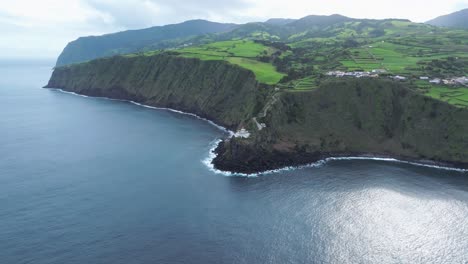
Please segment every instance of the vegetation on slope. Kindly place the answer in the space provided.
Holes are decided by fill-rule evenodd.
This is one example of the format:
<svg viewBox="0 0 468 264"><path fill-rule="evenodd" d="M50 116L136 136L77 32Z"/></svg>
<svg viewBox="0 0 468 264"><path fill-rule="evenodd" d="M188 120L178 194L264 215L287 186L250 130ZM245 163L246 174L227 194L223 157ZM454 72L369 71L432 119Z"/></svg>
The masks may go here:
<svg viewBox="0 0 468 264"><path fill-rule="evenodd" d="M137 56L133 57L117 56L95 60L87 63L76 64L68 66L56 67L47 87L56 88L92 96L99 96L136 101L143 104L161 107L168 107L196 114L209 119L228 128L235 129L241 124L250 119L252 114L262 107L264 90L258 84L253 73L240 67L220 61L202 61L198 59L183 58L164 54L150 56Z"/></svg>
<svg viewBox="0 0 468 264"><path fill-rule="evenodd" d="M219 156L215 160L215 165L221 169L247 173L293 165L302 165L331 156L368 155L390 156L402 159L418 161L429 160L437 162L447 162L461 166L467 166L468 162L468 110L455 107L422 95L395 82L367 79L335 80L323 83L318 89L307 93L283 92L266 116L258 121L266 123L267 127L255 133L252 137L247 139L237 138L226 141L218 147Z"/></svg>

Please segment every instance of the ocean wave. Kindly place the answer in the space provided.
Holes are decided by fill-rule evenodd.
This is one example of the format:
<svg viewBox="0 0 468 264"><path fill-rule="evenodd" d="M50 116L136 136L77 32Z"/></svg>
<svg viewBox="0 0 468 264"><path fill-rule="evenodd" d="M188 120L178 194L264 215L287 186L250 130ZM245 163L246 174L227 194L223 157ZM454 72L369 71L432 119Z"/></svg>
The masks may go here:
<svg viewBox="0 0 468 264"><path fill-rule="evenodd" d="M227 171L223 171L215 168L213 161L216 157L215 149L222 140L223 139L218 139L210 143L208 156L201 162L206 165L209 170L215 173L230 177L255 177L272 174L283 172L308 168L315 168L320 167L332 161L353 160L364 160L381 161L397 163L442 170L461 172L468 172L468 169L457 168L409 161L401 160L393 158L375 156L365 157L354 156L344 157L329 157L309 164L298 166L289 166L278 169L249 174L243 173L238 173ZM152 109L168 111L184 115L188 115L207 122L229 135L229 137L233 137L235 133L232 131L212 121L194 114L170 108L157 107L146 105L128 100L108 98L109 97L91 97L102 99L116 101L127 102L139 106ZM83 97L89 98L90 96L83 95L73 92L66 91L61 89L52 88L52 90Z"/></svg>

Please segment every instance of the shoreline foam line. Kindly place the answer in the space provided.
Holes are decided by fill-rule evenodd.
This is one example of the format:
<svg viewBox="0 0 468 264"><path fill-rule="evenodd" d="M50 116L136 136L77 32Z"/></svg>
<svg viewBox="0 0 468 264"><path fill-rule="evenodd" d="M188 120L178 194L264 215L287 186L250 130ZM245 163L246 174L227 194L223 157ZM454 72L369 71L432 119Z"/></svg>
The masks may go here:
<svg viewBox="0 0 468 264"><path fill-rule="evenodd" d="M231 172L229 171L223 171L215 168L213 162L216 157L215 150L222 139L218 139L210 143L209 156L202 160L202 163L206 165L209 170L217 174L221 174L225 176L255 177L287 171L304 169L305 168L313 168L320 167L331 161L350 160L363 160L382 161L402 164L406 164L421 167L443 170L461 172L468 172L468 169L452 167L441 166L433 164L428 164L402 160L394 158L374 156L366 157L353 156L347 157L329 157L309 164L297 166L288 166L283 168L265 171L251 174ZM234 132L212 121L192 113L189 113L170 108L157 107L146 105L129 100L116 99L105 97L96 97L88 96L55 88L48 88L48 89L87 98L93 98L124 102L147 108L158 110L163 110L185 115L188 115L207 122L216 127L224 132L228 133L230 137L234 136Z"/></svg>
<svg viewBox="0 0 468 264"><path fill-rule="evenodd" d="M419 167L423 167L441 170L452 171L464 173L468 172L468 169L464 169L453 167L440 166L436 165L408 161L385 157L374 156L364 157L355 156L343 157L330 157L319 160L308 164L296 166L289 166L277 169L264 171L262 172L248 174L246 173L239 173L227 171L223 171L215 168L213 162L216 157L215 148L216 150L217 145L223 140L219 139L214 141L210 144L211 148L210 148L208 157L201 161L212 171L212 172L226 176L251 177L255 177L277 173L283 172L303 169L308 168L316 168L321 167L332 161L353 160L381 161L392 163L402 164L406 164Z"/></svg>
<svg viewBox="0 0 468 264"><path fill-rule="evenodd" d="M157 110L161 110L168 111L180 114L191 116L197 118L197 119L205 121L214 126L220 130L229 134L229 138L230 137L234 136L234 132L208 119L204 118L192 113L180 111L175 109L162 107L158 107L142 104L134 101L121 99L117 99L106 97L100 97L88 96L80 94L73 92L71 92L56 88L46 88L48 89L61 92L64 93L78 96L88 98L92 98L108 100L113 101L125 102L129 103L146 108Z"/></svg>

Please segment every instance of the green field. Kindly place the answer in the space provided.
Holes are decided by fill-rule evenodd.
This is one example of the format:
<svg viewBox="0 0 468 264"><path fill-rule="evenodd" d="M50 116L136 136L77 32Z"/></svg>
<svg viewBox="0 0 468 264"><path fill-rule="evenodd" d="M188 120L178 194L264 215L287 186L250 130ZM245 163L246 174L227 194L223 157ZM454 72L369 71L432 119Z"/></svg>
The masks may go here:
<svg viewBox="0 0 468 264"><path fill-rule="evenodd" d="M375 69L385 69L391 73L398 74L407 74L418 73L418 62L429 60L445 56L440 52L429 55L431 56L417 57L417 55L420 50L424 50L424 47L420 47L404 46L397 44L386 42L377 42L379 43L374 43L357 48L350 49L348 58L340 61L342 64L350 70L360 70L369 71Z"/></svg>
<svg viewBox="0 0 468 264"><path fill-rule="evenodd" d="M303 91L316 89L317 87L315 78L311 76L301 79L295 81L293 85L294 88L292 89L296 90Z"/></svg>
<svg viewBox="0 0 468 264"><path fill-rule="evenodd" d="M205 45L198 46L179 49L177 51L184 55L184 54L201 55L208 55L218 57L239 57L254 58L258 56L267 55L271 54L274 50L274 49L252 41L246 40L234 40L230 41L215 42Z"/></svg>
<svg viewBox="0 0 468 264"><path fill-rule="evenodd" d="M176 50L182 57L197 58L203 60L224 60L254 72L258 81L262 83L271 84L276 84L286 75L276 70L275 66L270 63L262 62L256 59L260 56L268 56L275 52L275 48L268 47L261 44L246 40L233 40L229 41L216 42L205 45L180 49Z"/></svg>
<svg viewBox="0 0 468 264"><path fill-rule="evenodd" d="M436 99L441 100L460 107L468 107L468 88L456 88L444 86L433 86L423 91L425 95Z"/></svg>
<svg viewBox="0 0 468 264"><path fill-rule="evenodd" d="M273 65L251 59L242 58L238 57L228 57L227 61L254 72L258 81L263 83L270 84L275 84L279 82L285 75L285 74L277 72Z"/></svg>
<svg viewBox="0 0 468 264"><path fill-rule="evenodd" d="M446 46L442 48L420 45L405 45L394 43L387 41L382 41L364 45L357 48L348 49L348 55L343 57L339 62L348 70L358 70L369 71L375 69L385 69L393 74L420 75L427 74L422 66L434 60L438 60L450 57L456 57L459 59L464 59L468 58L468 53L465 52L466 47L461 47L456 45Z"/></svg>

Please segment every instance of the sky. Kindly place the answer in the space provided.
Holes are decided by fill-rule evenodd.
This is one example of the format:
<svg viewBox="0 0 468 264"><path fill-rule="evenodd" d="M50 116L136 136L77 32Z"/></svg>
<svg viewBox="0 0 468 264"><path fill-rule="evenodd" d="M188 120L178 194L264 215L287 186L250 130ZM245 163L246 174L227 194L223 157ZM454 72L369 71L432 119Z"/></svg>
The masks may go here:
<svg viewBox="0 0 468 264"><path fill-rule="evenodd" d="M163 0L5 0L0 0L0 58L54 58L58 56L67 43L81 36L98 35L130 29L135 29L181 22L192 19L204 19L219 22L228 22L241 23L266 20L273 17L290 18L299 18L309 15L324 15L339 14L355 18L405 18L417 22L423 22L439 16L463 9L468 7L468 0L389 0L385 1L373 0L280 0Z"/></svg>

